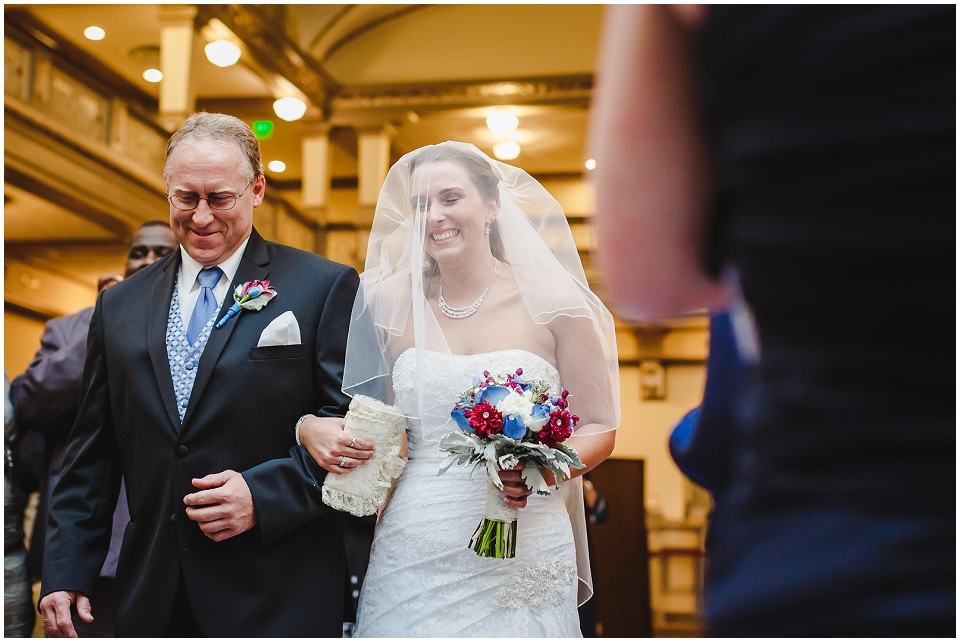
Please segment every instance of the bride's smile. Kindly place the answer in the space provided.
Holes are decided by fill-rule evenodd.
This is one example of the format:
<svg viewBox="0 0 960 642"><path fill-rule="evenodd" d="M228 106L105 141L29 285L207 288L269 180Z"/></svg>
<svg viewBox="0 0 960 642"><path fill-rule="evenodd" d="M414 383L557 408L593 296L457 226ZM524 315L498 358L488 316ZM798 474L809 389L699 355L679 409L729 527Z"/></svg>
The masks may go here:
<svg viewBox="0 0 960 642"><path fill-rule="evenodd" d="M459 230L447 230L449 231L435 232L430 236L435 242L439 242L453 238L459 235Z"/></svg>

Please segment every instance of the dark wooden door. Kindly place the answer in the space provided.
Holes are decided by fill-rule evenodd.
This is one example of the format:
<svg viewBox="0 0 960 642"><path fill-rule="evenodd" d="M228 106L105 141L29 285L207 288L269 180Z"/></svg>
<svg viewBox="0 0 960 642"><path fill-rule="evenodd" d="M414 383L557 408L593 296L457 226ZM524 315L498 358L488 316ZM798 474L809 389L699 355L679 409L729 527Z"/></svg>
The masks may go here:
<svg viewBox="0 0 960 642"><path fill-rule="evenodd" d="M645 517L644 490L644 462L640 460L625 460L609 459L591 471L590 477L600 496L604 498L609 508L609 520L602 525L589 525L589 533L594 549L594 564L593 573L598 622L604 637L652 637L652 624L650 602L648 544Z"/></svg>

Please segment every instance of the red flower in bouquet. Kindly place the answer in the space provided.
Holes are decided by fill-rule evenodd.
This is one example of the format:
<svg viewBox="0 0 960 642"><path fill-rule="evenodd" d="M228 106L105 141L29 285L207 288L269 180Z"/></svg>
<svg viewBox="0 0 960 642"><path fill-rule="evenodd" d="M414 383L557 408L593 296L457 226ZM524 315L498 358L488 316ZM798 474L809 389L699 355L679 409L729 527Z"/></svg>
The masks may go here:
<svg viewBox="0 0 960 642"><path fill-rule="evenodd" d="M488 402L483 402L466 411L466 416L476 435L481 438L485 438L502 430L503 420L501 413Z"/></svg>
<svg viewBox="0 0 960 642"><path fill-rule="evenodd" d="M572 429L579 418L573 415L567 409L560 409L550 413L549 420L537 436L537 441L544 444L549 447L554 448L560 443L566 440L572 433Z"/></svg>

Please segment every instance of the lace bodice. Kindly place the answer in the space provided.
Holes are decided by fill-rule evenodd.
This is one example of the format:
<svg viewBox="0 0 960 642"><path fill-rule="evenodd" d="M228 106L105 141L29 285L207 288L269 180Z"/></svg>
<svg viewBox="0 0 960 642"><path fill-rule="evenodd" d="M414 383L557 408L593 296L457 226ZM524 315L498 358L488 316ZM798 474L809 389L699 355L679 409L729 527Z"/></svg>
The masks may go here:
<svg viewBox="0 0 960 642"><path fill-rule="evenodd" d="M425 368L422 380L423 389L429 392L429 403L449 412L462 393L473 385L475 377L480 377L485 370L493 374L515 373L520 367L526 380L541 380L550 384L552 394L560 393L560 376L556 368L543 358L529 351L518 349L512 349L471 355L457 355L423 350ZM417 400L418 372L416 350L411 348L403 352L395 362L393 374L393 386L397 404L409 417L418 415ZM446 456L435 447L442 437L457 427L450 421L439 430L434 430L424 436L414 429L416 422L412 422L408 435L410 451L423 450L429 442L431 455L442 458Z"/></svg>

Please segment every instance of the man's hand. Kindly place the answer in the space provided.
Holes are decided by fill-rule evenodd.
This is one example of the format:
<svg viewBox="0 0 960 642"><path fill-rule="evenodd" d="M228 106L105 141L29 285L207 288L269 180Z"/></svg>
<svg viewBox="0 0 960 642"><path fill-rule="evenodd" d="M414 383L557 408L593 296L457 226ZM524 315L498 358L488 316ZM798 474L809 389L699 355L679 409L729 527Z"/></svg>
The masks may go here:
<svg viewBox="0 0 960 642"><path fill-rule="evenodd" d="M334 474L343 474L369 462L376 454L375 444L349 435L343 431L343 419L336 417L306 417L301 424L300 440L311 456L321 467Z"/></svg>
<svg viewBox="0 0 960 642"><path fill-rule="evenodd" d="M42 625L47 637L78 637L72 622L71 611L71 606L75 604L80 619L90 624L94 620L89 599L84 595L75 591L57 591L47 595L40 601L40 609L42 616Z"/></svg>
<svg viewBox="0 0 960 642"><path fill-rule="evenodd" d="M200 479L193 479L191 484L202 490L185 496L183 501L187 505L186 514L192 520L197 522L205 535L214 541L222 541L240 534L252 528L257 522L252 496L246 481L240 473L231 470L227 470L219 473L208 475Z"/></svg>

